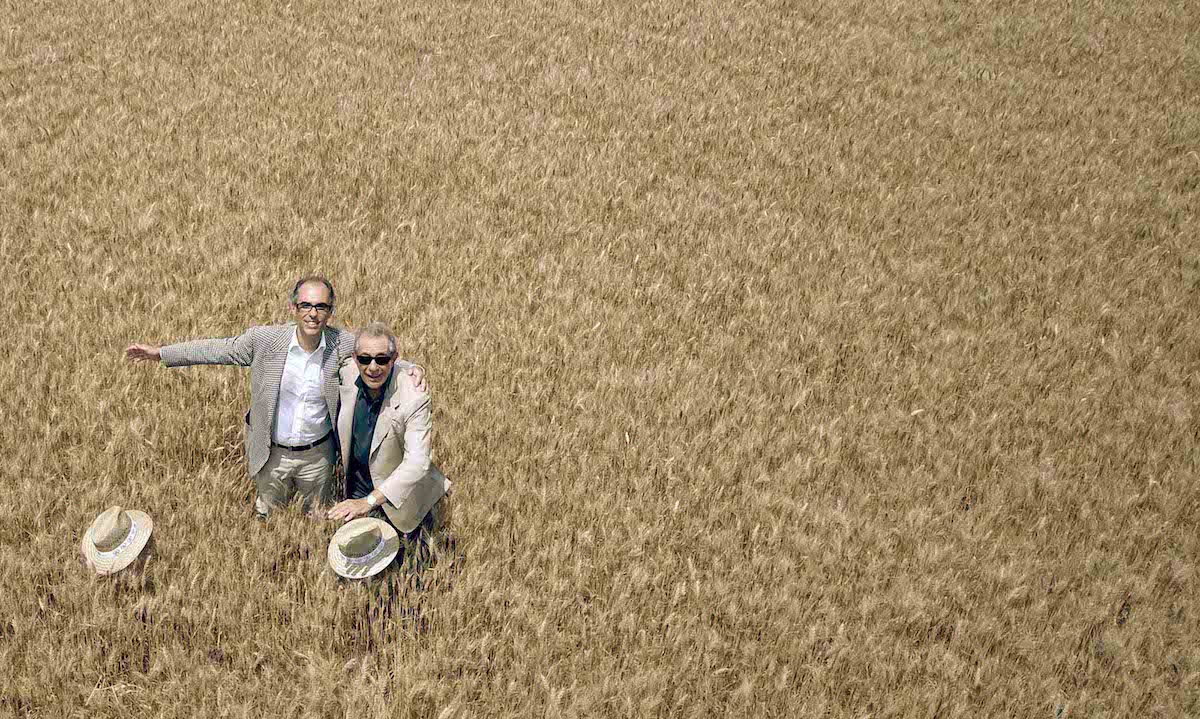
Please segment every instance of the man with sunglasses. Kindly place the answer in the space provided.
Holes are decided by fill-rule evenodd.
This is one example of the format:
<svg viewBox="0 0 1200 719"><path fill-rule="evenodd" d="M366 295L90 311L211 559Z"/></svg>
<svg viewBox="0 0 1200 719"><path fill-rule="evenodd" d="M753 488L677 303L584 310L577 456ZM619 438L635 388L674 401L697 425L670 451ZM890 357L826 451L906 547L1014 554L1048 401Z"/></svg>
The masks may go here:
<svg viewBox="0 0 1200 719"><path fill-rule="evenodd" d="M373 322L358 332L353 365L343 368L337 431L346 479L346 499L333 507L326 515L331 519L346 521L382 510L382 516L404 535L408 545L417 540L422 530L430 531L444 524L447 507L444 499L452 484L432 462L432 421L429 393L395 378L396 339L386 324Z"/></svg>
<svg viewBox="0 0 1200 719"><path fill-rule="evenodd" d="M133 344L125 350L130 361L160 361L168 367L199 365L234 365L251 367L251 407L246 418L246 451L249 471L257 490L255 510L261 517L290 502L298 492L307 512L330 501L336 446L333 440L333 420L338 414L337 372L354 350L354 334L327 325L334 312L335 293L331 282L321 275L302 276L293 287L288 307L295 321L285 325L252 327L238 337L198 340L163 346ZM414 386L424 390L423 370L407 363L402 364Z"/></svg>

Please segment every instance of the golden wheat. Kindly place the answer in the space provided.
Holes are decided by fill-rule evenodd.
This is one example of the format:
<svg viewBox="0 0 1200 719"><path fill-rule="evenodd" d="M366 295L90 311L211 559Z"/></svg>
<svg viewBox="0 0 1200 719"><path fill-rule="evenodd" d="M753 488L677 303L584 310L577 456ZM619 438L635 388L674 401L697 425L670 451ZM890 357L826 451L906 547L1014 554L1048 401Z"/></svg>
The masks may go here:
<svg viewBox="0 0 1200 719"><path fill-rule="evenodd" d="M1199 337L1200 17L1187 3L1147 2L602 2L22 2L0 4L0 258L8 320L0 366L0 470L0 716L376 716L380 717L677 716L1193 716L1200 714ZM240 440L248 377L236 369L151 370L120 358L126 344L235 334L251 324L281 320L289 283L314 269L335 279L340 323L392 322L407 356L431 370L439 462L456 482L455 541L425 570L411 563L378 583L340 584L323 567L331 527L291 513L253 522ZM118 502L155 517L155 546L143 569L101 581L80 566L77 543L94 515Z"/></svg>

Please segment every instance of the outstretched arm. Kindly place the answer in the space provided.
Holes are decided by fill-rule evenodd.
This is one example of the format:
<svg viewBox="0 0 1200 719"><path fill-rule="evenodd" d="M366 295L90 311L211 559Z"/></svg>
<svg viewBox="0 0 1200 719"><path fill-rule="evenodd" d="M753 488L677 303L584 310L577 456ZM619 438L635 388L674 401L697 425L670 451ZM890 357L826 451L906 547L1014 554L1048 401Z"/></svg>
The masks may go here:
<svg viewBox="0 0 1200 719"><path fill-rule="evenodd" d="M160 347L151 345L139 344L130 345L125 352L127 359L131 361L155 361L160 360L168 367L196 365L228 365L249 366L254 355L253 328L239 336L227 338L197 340L168 345Z"/></svg>
<svg viewBox="0 0 1200 719"><path fill-rule="evenodd" d="M125 353L127 360L135 362L144 362L159 361L161 358L161 348L158 346L143 344L133 344L126 348Z"/></svg>

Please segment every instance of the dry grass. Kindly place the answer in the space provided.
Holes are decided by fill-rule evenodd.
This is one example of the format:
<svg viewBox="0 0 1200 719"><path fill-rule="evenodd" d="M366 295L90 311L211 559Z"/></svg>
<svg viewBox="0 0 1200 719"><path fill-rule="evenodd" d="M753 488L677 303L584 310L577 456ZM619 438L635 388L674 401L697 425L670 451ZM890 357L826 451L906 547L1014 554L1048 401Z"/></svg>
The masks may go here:
<svg viewBox="0 0 1200 719"><path fill-rule="evenodd" d="M0 5L0 249L8 322L0 365L0 472L0 716L878 716L1194 716L1200 714L1200 440L1200 242L1200 15L1184 2L658 2L100 2L9 0ZM387 319L399 328L406 355L432 369L440 463L458 483L456 555L385 584L340 586L321 570L329 528L291 516L252 522L239 439L247 376L235 370L130 367L119 356L127 342L222 335L283 317L283 289L304 270L327 271L338 283L342 323ZM144 573L98 582L78 566L78 539L94 515L117 501L152 513L158 547Z"/></svg>

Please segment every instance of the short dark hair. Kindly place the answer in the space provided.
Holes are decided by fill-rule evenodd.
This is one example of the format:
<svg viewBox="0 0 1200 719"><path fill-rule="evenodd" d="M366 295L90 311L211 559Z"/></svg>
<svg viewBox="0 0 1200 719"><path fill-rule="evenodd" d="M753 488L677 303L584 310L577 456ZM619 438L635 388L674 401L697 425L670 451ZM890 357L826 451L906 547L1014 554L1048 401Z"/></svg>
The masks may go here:
<svg viewBox="0 0 1200 719"><path fill-rule="evenodd" d="M335 290L330 280L323 275L317 274L312 274L301 277L295 284L290 295L290 301L292 305L296 305L298 300L298 291L305 285L311 283L321 283L327 288L329 295L329 303L331 307L335 305Z"/></svg>

